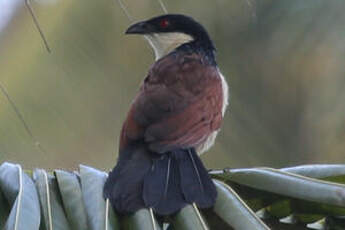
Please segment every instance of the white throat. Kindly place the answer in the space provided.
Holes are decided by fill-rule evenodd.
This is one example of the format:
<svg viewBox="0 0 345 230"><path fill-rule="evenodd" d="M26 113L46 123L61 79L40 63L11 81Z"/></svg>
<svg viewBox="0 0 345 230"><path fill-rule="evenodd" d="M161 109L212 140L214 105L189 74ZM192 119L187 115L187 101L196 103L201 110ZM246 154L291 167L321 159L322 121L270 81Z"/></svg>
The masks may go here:
<svg viewBox="0 0 345 230"><path fill-rule="evenodd" d="M194 40L192 36L182 33L174 32L170 32L172 33L156 33L148 35L145 35L145 39L146 38L153 49L155 54L155 59L157 60L166 55L181 45L185 43L187 43Z"/></svg>

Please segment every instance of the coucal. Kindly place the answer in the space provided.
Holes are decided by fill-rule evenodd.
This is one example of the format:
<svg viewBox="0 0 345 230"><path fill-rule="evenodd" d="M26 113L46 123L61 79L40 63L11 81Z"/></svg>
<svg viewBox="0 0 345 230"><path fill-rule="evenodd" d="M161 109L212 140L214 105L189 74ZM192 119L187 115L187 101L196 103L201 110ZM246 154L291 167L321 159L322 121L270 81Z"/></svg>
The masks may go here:
<svg viewBox="0 0 345 230"><path fill-rule="evenodd" d="M154 50L156 61L151 67L138 92L131 106L121 132L118 163L110 173L104 187L104 197L109 199L114 209L120 213L130 213L142 208L152 208L158 215L166 215L174 213L189 203L194 203L201 208L208 208L214 204L217 194L215 187L198 155L210 148L213 144L220 128L227 105L228 93L227 84L217 65L215 57L215 48L207 32L203 26L190 17L176 14L167 14L134 24L129 27L125 34L135 34L144 35Z"/></svg>

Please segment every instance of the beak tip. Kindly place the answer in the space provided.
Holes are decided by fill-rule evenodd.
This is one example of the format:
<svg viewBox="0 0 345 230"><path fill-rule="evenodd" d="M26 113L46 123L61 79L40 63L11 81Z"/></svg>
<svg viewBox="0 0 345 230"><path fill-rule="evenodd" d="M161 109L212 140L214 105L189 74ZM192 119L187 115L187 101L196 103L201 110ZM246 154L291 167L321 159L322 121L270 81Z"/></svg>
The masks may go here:
<svg viewBox="0 0 345 230"><path fill-rule="evenodd" d="M131 30L132 27L130 27L123 33L127 35L127 34L131 34L132 33Z"/></svg>
<svg viewBox="0 0 345 230"><path fill-rule="evenodd" d="M125 32L125 34L144 34L148 32L147 29L146 24L144 22L141 22L134 24L129 27Z"/></svg>

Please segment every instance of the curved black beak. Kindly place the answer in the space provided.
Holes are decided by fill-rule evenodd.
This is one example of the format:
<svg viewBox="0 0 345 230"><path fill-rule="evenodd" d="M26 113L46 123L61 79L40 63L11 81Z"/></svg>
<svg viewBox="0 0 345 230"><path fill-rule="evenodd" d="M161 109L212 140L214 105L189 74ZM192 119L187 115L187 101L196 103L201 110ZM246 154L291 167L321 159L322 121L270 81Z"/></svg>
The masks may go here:
<svg viewBox="0 0 345 230"><path fill-rule="evenodd" d="M125 34L148 34L153 32L152 28L148 23L144 22L139 22L132 25L126 30Z"/></svg>

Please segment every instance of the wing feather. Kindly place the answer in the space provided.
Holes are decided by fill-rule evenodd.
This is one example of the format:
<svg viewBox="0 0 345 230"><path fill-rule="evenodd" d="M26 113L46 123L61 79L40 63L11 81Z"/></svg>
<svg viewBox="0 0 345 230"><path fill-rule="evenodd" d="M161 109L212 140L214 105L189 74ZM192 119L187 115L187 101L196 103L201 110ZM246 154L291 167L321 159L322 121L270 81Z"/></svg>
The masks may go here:
<svg viewBox="0 0 345 230"><path fill-rule="evenodd" d="M222 112L223 96L221 80L218 70L213 66L204 64L200 56L194 54L189 56L169 56L156 62L145 79L136 98L133 103L123 129L122 134L121 142L128 142L128 139L136 141L141 138L148 143L149 148L155 152L162 153L179 148L186 148L195 147L202 143L212 132L219 129L222 119Z"/></svg>

